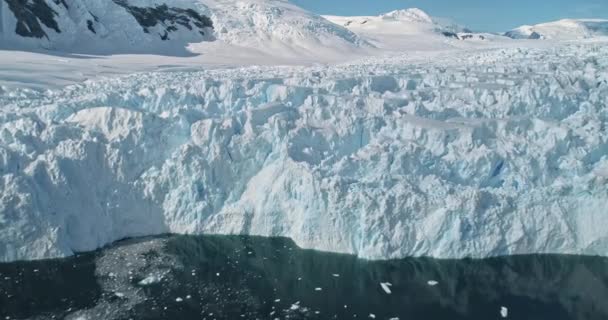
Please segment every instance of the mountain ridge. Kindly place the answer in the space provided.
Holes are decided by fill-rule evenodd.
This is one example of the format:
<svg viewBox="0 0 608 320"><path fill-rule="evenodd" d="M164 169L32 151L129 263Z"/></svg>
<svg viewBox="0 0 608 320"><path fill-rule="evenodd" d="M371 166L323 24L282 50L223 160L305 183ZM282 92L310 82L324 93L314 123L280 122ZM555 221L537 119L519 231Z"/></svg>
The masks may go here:
<svg viewBox="0 0 608 320"><path fill-rule="evenodd" d="M511 30L505 33L505 36L516 39L537 39L560 40L567 40L586 39L598 37L608 37L608 20L604 19L563 19L555 21L547 22L533 25L524 25Z"/></svg>

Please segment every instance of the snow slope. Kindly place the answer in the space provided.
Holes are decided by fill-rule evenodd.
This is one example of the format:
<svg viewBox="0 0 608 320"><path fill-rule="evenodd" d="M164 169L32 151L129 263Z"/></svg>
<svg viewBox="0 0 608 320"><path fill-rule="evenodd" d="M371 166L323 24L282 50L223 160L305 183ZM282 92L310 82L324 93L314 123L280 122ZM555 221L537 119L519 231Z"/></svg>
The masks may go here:
<svg viewBox="0 0 608 320"><path fill-rule="evenodd" d="M492 38L488 35L482 36L471 34L469 30L455 24L442 22L430 16L422 10L415 8L397 10L378 16L357 16L353 17L331 16L325 16L325 18L352 31L368 40L376 46L383 49L398 50L421 50L438 49L457 45L453 40ZM460 38L459 34L469 36Z"/></svg>
<svg viewBox="0 0 608 320"><path fill-rule="evenodd" d="M608 237L606 233L608 197L608 47L602 42L531 49L519 48L436 53L430 59L411 60L409 53L348 64L297 68L258 67L186 72L136 74L120 78L87 82L57 90L39 91L0 88L0 219L0 257L1 261L62 256L95 248L124 237L163 233L238 233L292 237L302 247L358 254L362 257L381 259L425 255L445 258L530 253L576 253L608 255Z"/></svg>
<svg viewBox="0 0 608 320"><path fill-rule="evenodd" d="M212 18L216 27L218 40L226 44L261 51L268 54L275 54L280 51L283 56L319 56L331 55L338 56L348 54L355 50L370 47L368 43L356 34L317 15L296 6L284 0L204 0L212 13Z"/></svg>
<svg viewBox="0 0 608 320"><path fill-rule="evenodd" d="M188 54L184 48L188 43L212 40L212 24L209 18L194 10L195 1L172 1L167 4L163 1L125 0L109 0L105 1L85 0L64 1L60 0L0 0L0 48L35 50L43 49L73 53L100 54L133 53L158 53L183 55Z"/></svg>
<svg viewBox="0 0 608 320"><path fill-rule="evenodd" d="M539 24L531 26L527 25L519 27L506 33L506 36L517 39L541 39L564 40L568 40L585 39L599 37L608 37L608 20L594 19L566 19L557 21Z"/></svg>
<svg viewBox="0 0 608 320"><path fill-rule="evenodd" d="M366 41L347 29L336 25L319 16L295 6L284 0L181 0L177 1L155 0L110 0L106 1L80 0L66 2L51 0L33 0L32 4L16 0L1 0L0 5L0 48L11 49L45 49L70 53L99 54L144 53L182 56L223 52L252 51L256 53L284 57L310 57L333 56L336 61L342 55L371 47ZM211 21L215 22L216 35L213 34ZM216 37L219 44L207 44Z"/></svg>

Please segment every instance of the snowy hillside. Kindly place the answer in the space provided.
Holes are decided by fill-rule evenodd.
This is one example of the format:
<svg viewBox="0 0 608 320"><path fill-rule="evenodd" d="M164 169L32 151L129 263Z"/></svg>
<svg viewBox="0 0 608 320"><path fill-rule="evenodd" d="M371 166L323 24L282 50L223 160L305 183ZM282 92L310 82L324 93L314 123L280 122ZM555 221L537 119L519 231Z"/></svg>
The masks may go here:
<svg viewBox="0 0 608 320"><path fill-rule="evenodd" d="M443 22L433 18L423 11L416 8L400 10L393 11L379 16L357 16L353 17L331 16L325 16L325 18L354 32L369 40L379 48L394 49L415 48L420 49L445 47L447 39L468 40L484 40L488 36L474 34L465 28L455 24Z"/></svg>
<svg viewBox="0 0 608 320"><path fill-rule="evenodd" d="M426 255L446 258L548 252L608 255L608 238L605 230L608 201L608 134L606 130L608 95L608 45L578 44L537 49L505 48L454 55L451 51L420 62L409 61L409 54L342 65L305 68L241 68L199 72L150 73L90 82L52 91L0 89L0 217L0 260L29 259L68 255L76 251L90 250L125 237L163 233L237 233L290 237L306 248L355 253L368 259Z"/></svg>
<svg viewBox="0 0 608 320"><path fill-rule="evenodd" d="M152 1L138 0L77 0L73 1L39 0L28 2L16 0L0 0L0 48L13 49L46 49L77 53L99 54L114 53L135 53L189 55L225 52L239 55L238 51L247 51L282 57L338 57L372 46L356 34L321 17L282 0L156 0ZM218 44L210 45L204 43L208 40L215 40L216 35ZM212 30L214 23L217 34Z"/></svg>
<svg viewBox="0 0 608 320"><path fill-rule="evenodd" d="M291 53L297 55L320 55L325 50L327 54L338 53L348 53L352 50L363 47L369 47L368 43L357 35L343 27L336 25L317 15L300 8L284 0L205 0L212 13L212 17L216 26L218 40L231 45L254 48L271 53L276 51Z"/></svg>
<svg viewBox="0 0 608 320"><path fill-rule="evenodd" d="M165 53L181 52L188 43L208 40L212 39L213 25L209 18L195 10L184 1L173 1L168 4L156 1L128 0L109 0L105 1L85 0L64 1L60 0L34 0L30 1L8 0L0 0L0 47L16 49L45 49L65 51L73 53L154 53L160 50Z"/></svg>
<svg viewBox="0 0 608 320"><path fill-rule="evenodd" d="M608 20L592 19L565 19L557 21L539 24L531 26L522 26L506 33L506 36L517 39L541 39L564 40L569 40L584 39L598 37L608 37Z"/></svg>

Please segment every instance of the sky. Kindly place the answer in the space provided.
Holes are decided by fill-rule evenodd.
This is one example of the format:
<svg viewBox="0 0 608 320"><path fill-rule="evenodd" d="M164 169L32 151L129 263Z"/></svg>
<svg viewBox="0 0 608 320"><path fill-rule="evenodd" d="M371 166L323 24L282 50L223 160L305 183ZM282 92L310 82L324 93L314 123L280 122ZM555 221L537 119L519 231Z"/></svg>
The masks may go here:
<svg viewBox="0 0 608 320"><path fill-rule="evenodd" d="M416 7L422 9L432 16L450 19L476 31L500 32L509 30L524 24L534 24L568 18L599 18L608 19L608 0L290 0L295 4L314 12L321 14L346 15L376 15L397 9Z"/></svg>

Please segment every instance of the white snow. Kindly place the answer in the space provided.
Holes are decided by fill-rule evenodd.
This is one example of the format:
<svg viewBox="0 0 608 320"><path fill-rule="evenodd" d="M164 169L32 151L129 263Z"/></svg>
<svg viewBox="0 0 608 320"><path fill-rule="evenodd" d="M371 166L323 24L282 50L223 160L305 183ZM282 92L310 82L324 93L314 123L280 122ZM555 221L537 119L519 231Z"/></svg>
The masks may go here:
<svg viewBox="0 0 608 320"><path fill-rule="evenodd" d="M434 280L430 280L426 283L430 286L434 286L438 285L438 281Z"/></svg>
<svg viewBox="0 0 608 320"><path fill-rule="evenodd" d="M384 50L410 50L414 48L419 51L437 50L438 49L459 45L458 41L451 41L441 34L442 31L458 32L461 31L459 27L450 25L444 25L435 21L426 13L418 9L411 9L394 11L380 16L357 16L353 17L331 16L324 16L325 18L358 34L372 44Z"/></svg>
<svg viewBox="0 0 608 320"><path fill-rule="evenodd" d="M311 57L330 56L337 60L343 55L350 55L353 50L369 47L368 43L356 34L343 27L334 24L324 18L282 0L249 0L245 1L223 0L204 0L212 15L217 38L220 42L247 50L256 50L269 55L280 55L286 57ZM199 50L204 50L205 43Z"/></svg>
<svg viewBox="0 0 608 320"><path fill-rule="evenodd" d="M377 17L326 17L337 24L282 1L186 1L178 5L197 7L215 17L217 41L188 44L192 57L141 55L76 56L66 53L0 51L0 261L57 257L94 249L123 238L166 233L211 234L243 234L292 237L301 247L355 254L363 258L384 259L417 256L452 258L534 253L567 253L608 255L605 208L608 203L608 115L608 42L603 39L568 41L520 41L497 37L477 42L448 39L437 31L462 29L436 21L419 10L399 11Z"/></svg>
<svg viewBox="0 0 608 320"><path fill-rule="evenodd" d="M564 19L562 20L534 25L525 25L507 32L508 36L521 39L534 38L558 40L568 40L585 39L601 37L608 37L608 20L598 19Z"/></svg>

